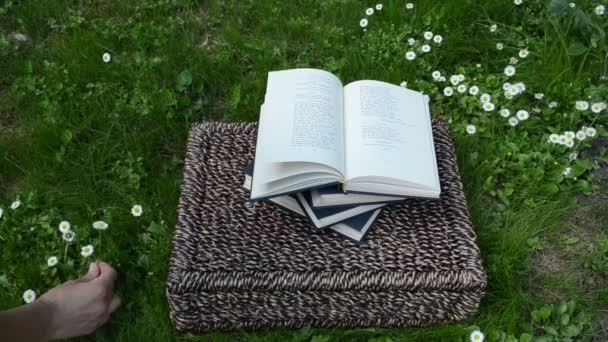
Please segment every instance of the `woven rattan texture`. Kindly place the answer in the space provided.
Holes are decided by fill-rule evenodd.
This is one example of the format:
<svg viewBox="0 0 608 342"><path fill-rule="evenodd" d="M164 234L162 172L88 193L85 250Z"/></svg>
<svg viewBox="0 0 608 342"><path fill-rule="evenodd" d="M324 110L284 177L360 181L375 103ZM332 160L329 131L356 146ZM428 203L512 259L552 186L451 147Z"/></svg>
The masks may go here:
<svg viewBox="0 0 608 342"><path fill-rule="evenodd" d="M240 170L254 158L257 124L202 123L193 125L189 139L167 288L171 319L178 330L194 332L225 330L313 326L321 327L416 326L467 319L475 312L484 293L486 279L458 172L452 141L445 121L436 120L432 123L442 191L440 200L409 199L384 209L365 243L358 245L333 233L316 233L305 220L269 203L255 203L248 201L248 193L241 187L244 179Z"/></svg>

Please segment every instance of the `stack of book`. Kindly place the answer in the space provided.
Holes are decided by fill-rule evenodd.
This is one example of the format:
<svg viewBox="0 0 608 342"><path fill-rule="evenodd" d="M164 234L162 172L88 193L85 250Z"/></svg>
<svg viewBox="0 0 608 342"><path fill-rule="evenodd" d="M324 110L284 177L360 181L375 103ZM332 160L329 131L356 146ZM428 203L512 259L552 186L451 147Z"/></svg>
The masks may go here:
<svg viewBox="0 0 608 342"><path fill-rule="evenodd" d="M410 197L440 198L440 186L434 147L428 97L420 93L387 83L367 80L353 82L343 86L340 80L331 73L314 69L293 69L269 73L265 101L261 108L256 147L255 162L246 167L244 187L248 189L252 200L267 200L293 212L307 217L315 229L330 229L359 242L369 231L384 206Z"/></svg>

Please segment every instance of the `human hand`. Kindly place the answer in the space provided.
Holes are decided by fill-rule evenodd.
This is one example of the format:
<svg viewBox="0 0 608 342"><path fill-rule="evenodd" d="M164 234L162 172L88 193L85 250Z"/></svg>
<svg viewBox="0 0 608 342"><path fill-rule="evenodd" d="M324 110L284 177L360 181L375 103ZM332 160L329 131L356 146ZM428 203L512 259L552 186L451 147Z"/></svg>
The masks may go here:
<svg viewBox="0 0 608 342"><path fill-rule="evenodd" d="M93 262L90 266L87 274L80 279L67 282L50 290L40 297L39 301L47 305L52 313L49 324L49 339L61 339L90 334L107 321L112 313L119 307L121 300L113 291L117 275L115 271L109 264L102 262Z"/></svg>

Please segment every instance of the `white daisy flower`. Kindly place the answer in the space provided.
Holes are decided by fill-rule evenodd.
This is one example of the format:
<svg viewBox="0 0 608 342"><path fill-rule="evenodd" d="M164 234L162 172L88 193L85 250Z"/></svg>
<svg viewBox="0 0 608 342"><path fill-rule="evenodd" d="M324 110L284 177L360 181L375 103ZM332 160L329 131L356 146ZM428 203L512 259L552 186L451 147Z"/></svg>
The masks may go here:
<svg viewBox="0 0 608 342"><path fill-rule="evenodd" d="M506 82L502 85L502 89L505 91L507 91L511 88L512 84L508 82Z"/></svg>
<svg viewBox="0 0 608 342"><path fill-rule="evenodd" d="M476 96L479 92L479 87L477 86L471 86L469 89L469 94L473 96Z"/></svg>
<svg viewBox="0 0 608 342"><path fill-rule="evenodd" d="M111 60L111 55L107 52L102 55L102 59L104 63L109 63Z"/></svg>
<svg viewBox="0 0 608 342"><path fill-rule="evenodd" d="M466 128L466 132L471 135L475 134L476 132L476 126L475 126L471 124L468 124Z"/></svg>
<svg viewBox="0 0 608 342"><path fill-rule="evenodd" d="M563 145L565 145L568 140L568 139L565 135L561 134L563 135L559 135L558 140L558 144Z"/></svg>
<svg viewBox="0 0 608 342"><path fill-rule="evenodd" d="M441 76L438 80L440 82L445 82L446 80L445 76Z"/></svg>
<svg viewBox="0 0 608 342"><path fill-rule="evenodd" d="M496 49L500 51L501 49L502 51L504 47L503 43L497 43L496 45Z"/></svg>
<svg viewBox="0 0 608 342"><path fill-rule="evenodd" d="M372 8L368 8L367 10L366 8L365 14L369 16L373 15L374 11L374 9Z"/></svg>
<svg viewBox="0 0 608 342"><path fill-rule="evenodd" d="M515 67L514 67L510 65L504 69L504 74L509 77L515 75L516 71Z"/></svg>
<svg viewBox="0 0 608 342"><path fill-rule="evenodd" d="M571 167L567 167L562 171L562 175L567 176L569 175L571 171Z"/></svg>
<svg viewBox="0 0 608 342"><path fill-rule="evenodd" d="M452 75L450 78L450 82L455 86L459 84L460 81L458 75Z"/></svg>
<svg viewBox="0 0 608 342"><path fill-rule="evenodd" d="M605 6L600 4L594 8L594 13L599 16L603 15L605 12Z"/></svg>
<svg viewBox="0 0 608 342"><path fill-rule="evenodd" d="M423 51L421 52L428 53L431 49L430 45L426 44L424 44L423 46L422 44L421 51Z"/></svg>
<svg viewBox="0 0 608 342"><path fill-rule="evenodd" d="M71 224L67 221L63 220L65 221L61 221L59 225L59 231L62 233L66 233L64 232L70 231L71 228Z"/></svg>
<svg viewBox="0 0 608 342"><path fill-rule="evenodd" d="M549 103L548 107L551 108L556 108L558 105L558 103L554 101L553 101Z"/></svg>
<svg viewBox="0 0 608 342"><path fill-rule="evenodd" d="M553 133L553 134L550 135L548 141L552 143L558 143L559 138L558 134Z"/></svg>
<svg viewBox="0 0 608 342"><path fill-rule="evenodd" d="M520 5L523 3L523 0L514 0L514 4L519 6Z"/></svg>
<svg viewBox="0 0 608 342"><path fill-rule="evenodd" d="M512 85L510 89L508 90L508 94L509 94L513 96L517 95L520 93L520 89L515 85Z"/></svg>
<svg viewBox="0 0 608 342"><path fill-rule="evenodd" d="M568 139L565 144L566 146L570 148L574 146L574 140L572 139Z"/></svg>
<svg viewBox="0 0 608 342"><path fill-rule="evenodd" d="M22 203L18 200L14 201L11 205L10 208L13 210L17 209L21 204Z"/></svg>
<svg viewBox="0 0 608 342"><path fill-rule="evenodd" d="M22 42L26 42L29 40L28 36L22 33L17 32L15 33L14 33L12 37L15 41Z"/></svg>
<svg viewBox="0 0 608 342"><path fill-rule="evenodd" d="M514 127L518 125L519 121L516 117L512 116L514 117L510 117L508 121L509 125L513 126Z"/></svg>
<svg viewBox="0 0 608 342"><path fill-rule="evenodd" d="M496 24L492 24L490 27L490 32L496 32L497 28L497 25Z"/></svg>
<svg viewBox="0 0 608 342"><path fill-rule="evenodd" d="M568 156L568 160L571 162L577 159L578 155L578 151L577 153L576 151L571 153Z"/></svg>
<svg viewBox="0 0 608 342"><path fill-rule="evenodd" d="M360 20L360 27L364 28L367 27L368 23L368 19L364 18Z"/></svg>
<svg viewBox="0 0 608 342"><path fill-rule="evenodd" d="M4 209L0 208L0 220L2 218L3 214L3 210Z"/></svg>
<svg viewBox="0 0 608 342"><path fill-rule="evenodd" d="M415 45L416 41L414 38L409 38L408 40L408 44L411 46Z"/></svg>
<svg viewBox="0 0 608 342"><path fill-rule="evenodd" d="M502 108L499 112L499 113L502 117L506 118L510 116L510 110L505 108Z"/></svg>
<svg viewBox="0 0 608 342"><path fill-rule="evenodd" d="M91 245L86 245L88 246L84 246L81 248L81 252L80 254L84 257L88 257L92 255L94 251L94 247Z"/></svg>
<svg viewBox="0 0 608 342"><path fill-rule="evenodd" d="M595 113L599 113L605 109L606 108L606 104L603 102L599 102L597 103L593 103L591 106L591 110Z"/></svg>
<svg viewBox="0 0 608 342"><path fill-rule="evenodd" d="M93 228L97 230L106 230L109 226L106 222L102 221L95 221L92 225Z"/></svg>
<svg viewBox="0 0 608 342"><path fill-rule="evenodd" d="M540 113L541 111L541 109L537 107L536 107L531 110L535 113Z"/></svg>
<svg viewBox="0 0 608 342"><path fill-rule="evenodd" d="M481 64L479 63L477 63L476 66L477 68L481 68Z"/></svg>
<svg viewBox="0 0 608 342"><path fill-rule="evenodd" d="M423 36L425 40L429 40L433 39L433 35L434 36L432 32L430 31L425 31L423 34Z"/></svg>
<svg viewBox="0 0 608 342"><path fill-rule="evenodd" d="M537 93L534 95L535 99L541 100L544 96L544 94L542 93Z"/></svg>
<svg viewBox="0 0 608 342"><path fill-rule="evenodd" d="M517 111L516 115L518 119L518 120L523 121L527 120L529 117L529 112L525 110L521 110Z"/></svg>
<svg viewBox="0 0 608 342"><path fill-rule="evenodd" d="M483 342L484 340L484 335L481 331L477 330L476 330L472 332L470 336L470 341L473 342Z"/></svg>
<svg viewBox="0 0 608 342"><path fill-rule="evenodd" d="M54 267L58 262L58 258L56 256L52 256L47 259L47 263L48 267Z"/></svg>
<svg viewBox="0 0 608 342"><path fill-rule="evenodd" d="M488 102L492 101L491 100L491 96L489 94L485 93L480 96L480 100L482 104Z"/></svg>
<svg viewBox="0 0 608 342"><path fill-rule="evenodd" d="M444 95L448 97L452 96L454 92L453 88L448 86L449 87L445 87L443 91Z"/></svg>
<svg viewBox="0 0 608 342"><path fill-rule="evenodd" d="M461 82L465 80L465 76L463 74L459 74L457 75L459 82Z"/></svg>
<svg viewBox="0 0 608 342"><path fill-rule="evenodd" d="M521 58L527 58L528 54L529 56L529 51L527 49L523 49L519 51L518 56Z"/></svg>
<svg viewBox="0 0 608 342"><path fill-rule="evenodd" d="M405 8L406 6L406 9L410 10L414 9L414 4L412 3L406 3Z"/></svg>
<svg viewBox="0 0 608 342"><path fill-rule="evenodd" d="M383 4L377 4L375 7L377 11L381 11L383 8Z"/></svg>
<svg viewBox="0 0 608 342"><path fill-rule="evenodd" d="M464 84L460 84L459 86L458 84L457 91L460 93L465 93L467 90L467 86Z"/></svg>
<svg viewBox="0 0 608 342"><path fill-rule="evenodd" d="M580 141L582 141L586 139L587 137L587 133L586 135L585 131L580 130L576 132L576 138Z"/></svg>
<svg viewBox="0 0 608 342"><path fill-rule="evenodd" d="M518 63L518 59L515 57L511 57L509 61L509 64L514 65L516 65Z"/></svg>
<svg viewBox="0 0 608 342"><path fill-rule="evenodd" d="M415 59L416 57L416 53L413 51L408 51L407 53L406 51L405 58L410 61L411 61Z"/></svg>
<svg viewBox="0 0 608 342"><path fill-rule="evenodd" d="M592 127L587 127L585 130L586 133L588 137L594 137L596 134L596 129Z"/></svg>
<svg viewBox="0 0 608 342"><path fill-rule="evenodd" d="M589 104L588 102L583 100L584 101L576 101L575 108L580 111L584 111L588 109L589 108Z"/></svg>
<svg viewBox="0 0 608 342"><path fill-rule="evenodd" d="M401 87L406 88L407 88L407 83L408 85L407 81L402 81L400 84Z"/></svg>
<svg viewBox="0 0 608 342"><path fill-rule="evenodd" d="M442 76L441 75L440 71L433 71L432 74L433 79L437 80L438 79Z"/></svg>
<svg viewBox="0 0 608 342"><path fill-rule="evenodd" d="M73 231L69 230L62 234L62 237L64 241L68 242L68 243L73 241L75 237L75 233Z"/></svg>
<svg viewBox="0 0 608 342"><path fill-rule="evenodd" d="M495 109L495 105L491 102L484 102L482 106L485 111L488 112L493 111Z"/></svg>
<svg viewBox="0 0 608 342"><path fill-rule="evenodd" d="M576 6L576 4L572 2L570 2L569 5L570 8L575 8Z"/></svg>
<svg viewBox="0 0 608 342"><path fill-rule="evenodd" d="M22 295L24 301L29 304L30 303L34 302L36 299L36 294L33 290L29 289L23 293L23 297Z"/></svg>
<svg viewBox="0 0 608 342"><path fill-rule="evenodd" d="M138 217L142 215L143 211L143 209L141 205L135 205L131 208L131 212L133 216Z"/></svg>
<svg viewBox="0 0 608 342"><path fill-rule="evenodd" d="M564 134L565 135L567 139L574 139L575 137L575 133L572 131L565 131Z"/></svg>
<svg viewBox="0 0 608 342"><path fill-rule="evenodd" d="M508 92L505 92L504 95L506 99L511 100L513 97L513 95Z"/></svg>
<svg viewBox="0 0 608 342"><path fill-rule="evenodd" d="M437 44L441 44L443 40L443 37L440 35L436 35L433 37L433 41Z"/></svg>

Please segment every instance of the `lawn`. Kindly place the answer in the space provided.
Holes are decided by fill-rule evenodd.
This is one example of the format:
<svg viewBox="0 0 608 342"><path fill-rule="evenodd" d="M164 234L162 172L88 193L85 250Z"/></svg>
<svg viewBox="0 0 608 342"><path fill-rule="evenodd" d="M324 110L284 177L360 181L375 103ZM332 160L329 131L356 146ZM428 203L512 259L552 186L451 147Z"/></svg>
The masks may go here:
<svg viewBox="0 0 608 342"><path fill-rule="evenodd" d="M30 1L0 1L0 209L0 309L21 305L23 292L31 288L38 296L57 284L83 274L91 259L102 259L114 265L120 275L117 288L125 303L106 326L88 338L102 341L223 340L331 341L336 340L469 340L470 332L480 329L490 341L608 340L608 160L605 153L608 91L606 29L605 0L577 1L574 6L563 0L418 1L407 7L404 0L381 1L381 10L375 9L377 3L353 0L295 1L262 0ZM188 129L192 123L202 121L257 121L268 71L299 67L321 68L339 75L344 83L360 79L375 79L402 85L430 95L433 117L447 117L456 143L459 165L490 286L477 314L470 322L417 329L311 329L249 333L215 333L200 337L176 333L169 322L165 288ZM67 244L58 229L61 221L69 221L76 238ZM106 230L93 230L92 223L101 219L110 225ZM81 256L81 246L93 245L93 255ZM142 205L142 216L132 216L132 206ZM58 257L57 266L46 265L50 256Z"/></svg>

